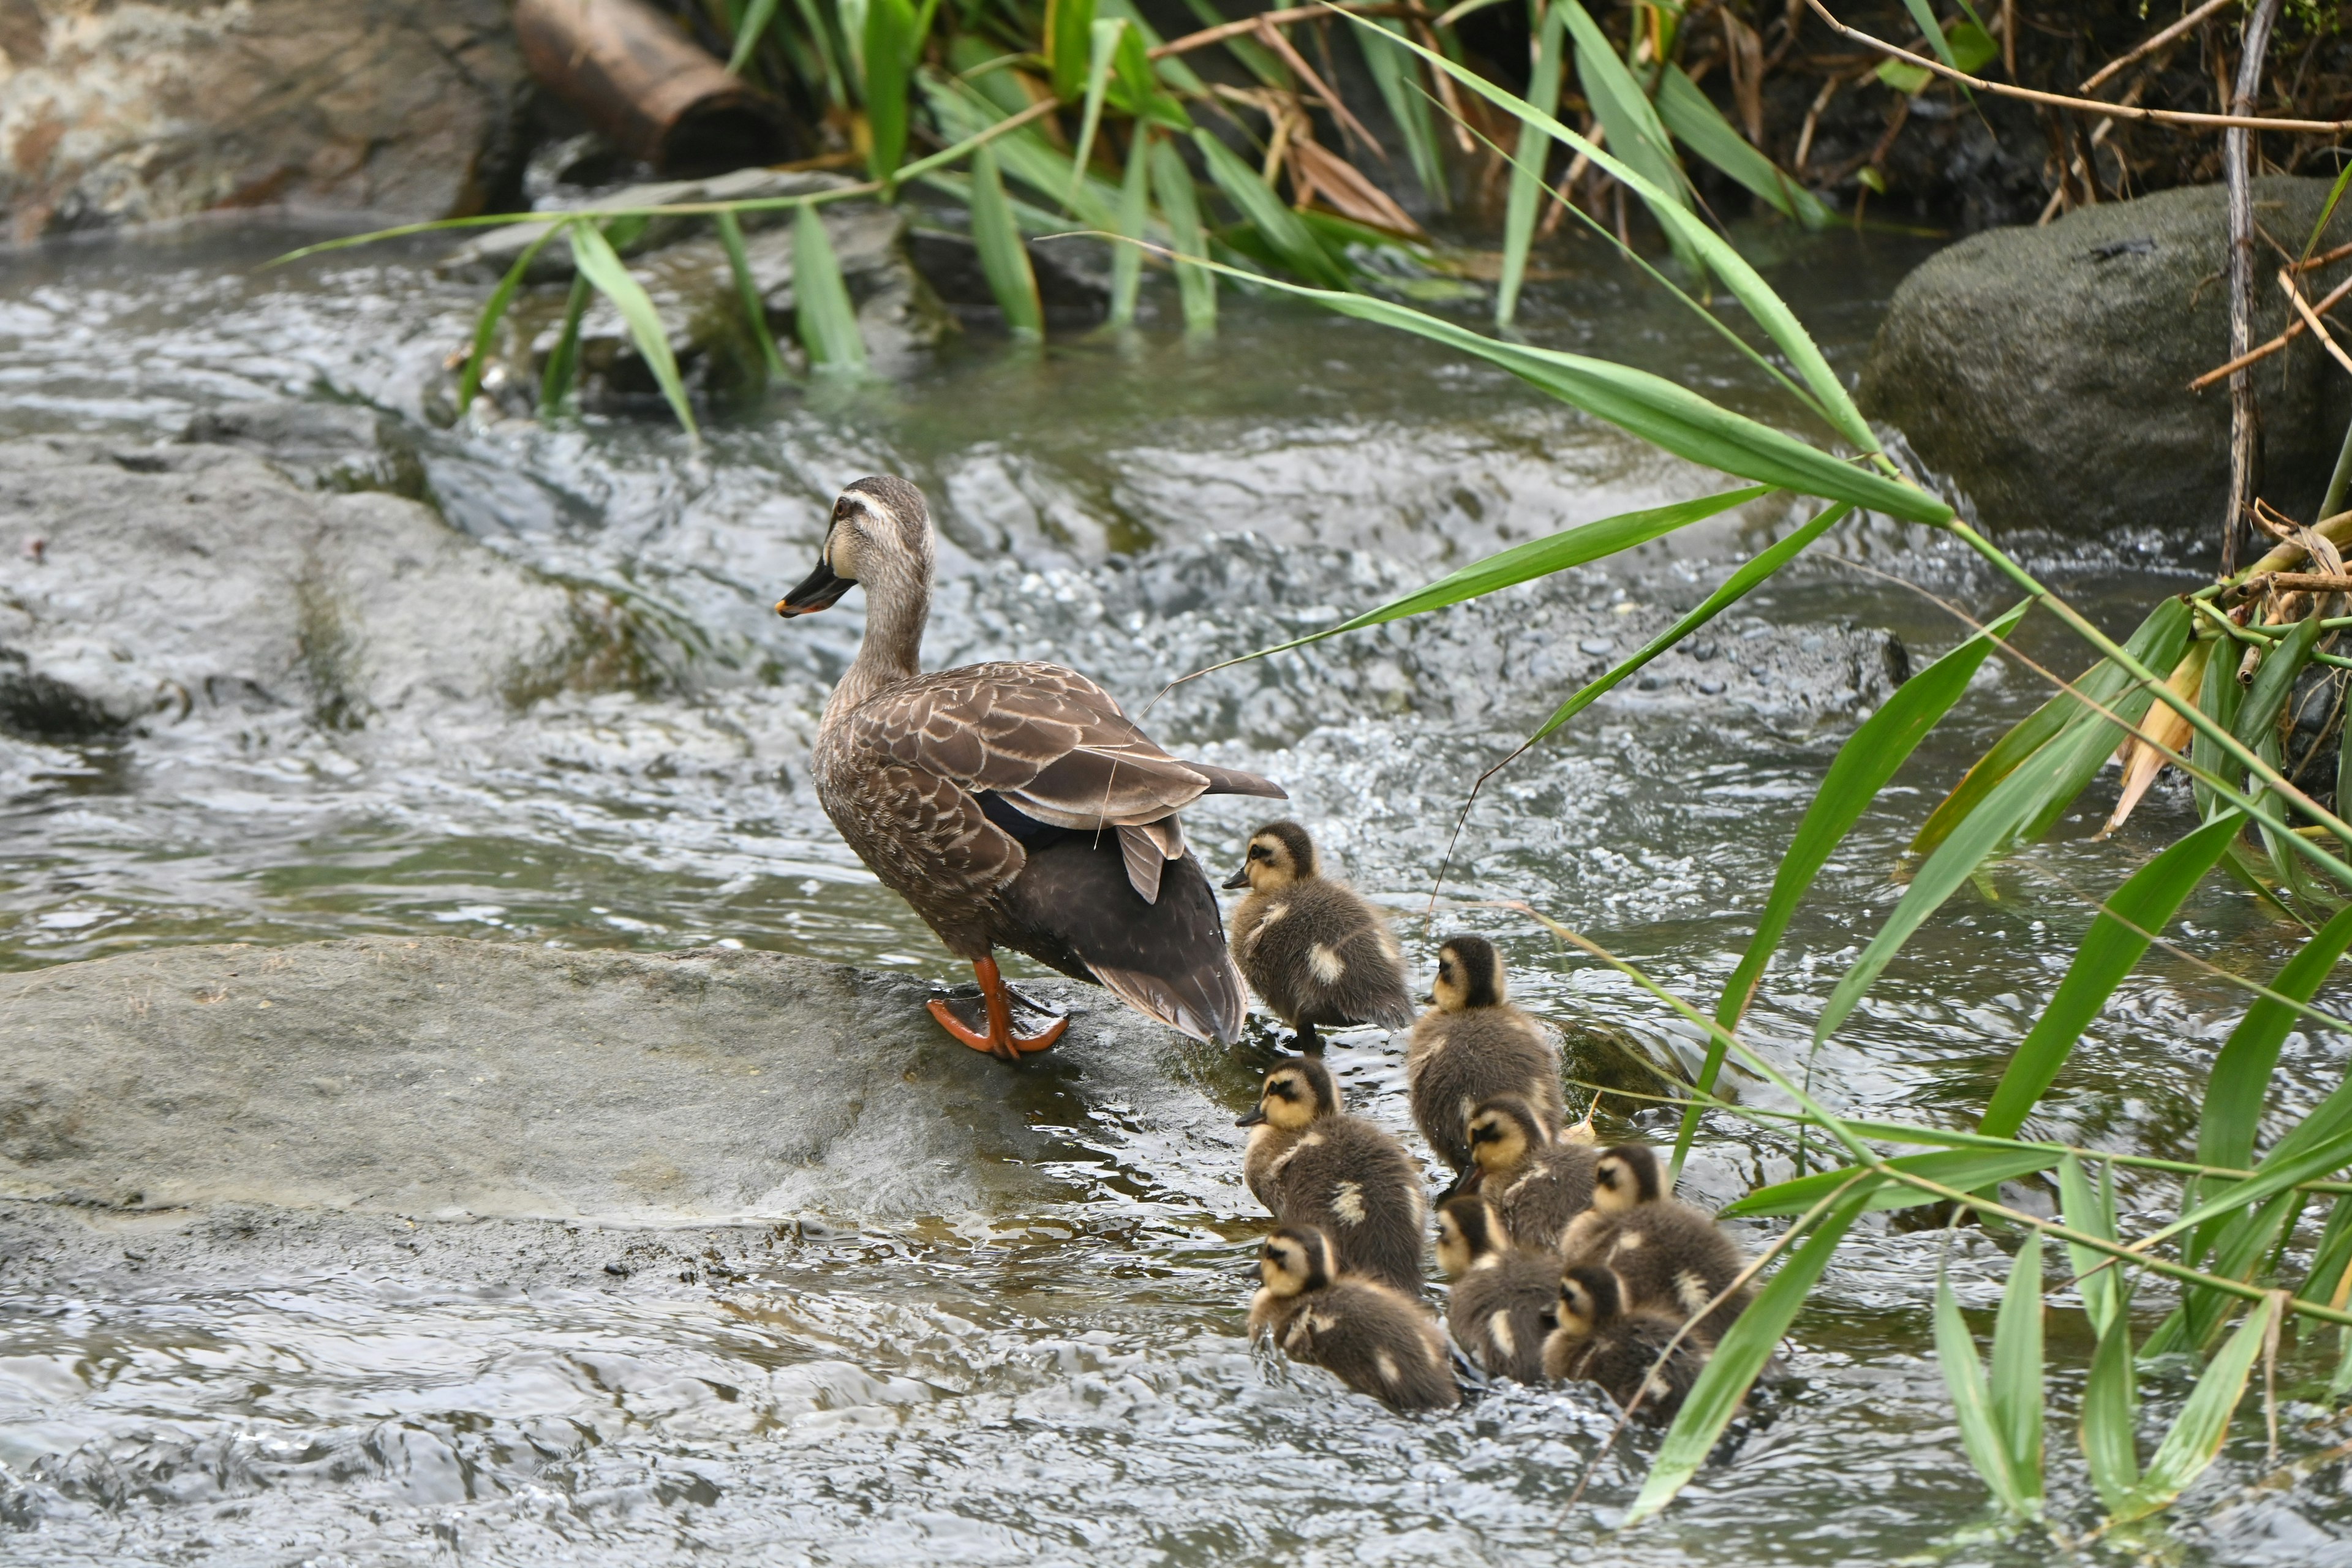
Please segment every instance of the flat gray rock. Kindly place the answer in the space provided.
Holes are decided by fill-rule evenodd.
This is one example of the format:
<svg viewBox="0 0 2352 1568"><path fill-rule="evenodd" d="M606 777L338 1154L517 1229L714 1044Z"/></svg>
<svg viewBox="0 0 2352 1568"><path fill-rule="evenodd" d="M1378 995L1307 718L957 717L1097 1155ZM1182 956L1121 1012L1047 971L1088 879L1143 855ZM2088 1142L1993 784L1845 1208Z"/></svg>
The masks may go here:
<svg viewBox="0 0 2352 1568"><path fill-rule="evenodd" d="M2121 527L2217 539L2228 481L2230 400L2225 384L2194 394L2187 384L2229 359L2224 193L2210 185L2085 208L2045 227L1998 228L1933 256L1898 287L1861 379L1863 407L1901 429L1919 457L1967 492L1988 524L2090 538ZM2261 495L2293 516L2311 517L2352 417L2352 381L2305 336L2261 365L2257 375L2264 442ZM2298 253L2323 209L2331 182L2282 177L2255 182L2256 222L2276 245ZM2275 335L2288 318L2272 245L2258 240L2255 342ZM2315 299L2346 277L2350 263L2306 273L2305 289ZM2352 212L2338 210L2321 248L2352 238Z"/></svg>
<svg viewBox="0 0 2352 1568"><path fill-rule="evenodd" d="M47 1199L115 1213L248 1205L441 1218L540 1218L669 1225L784 1219L813 1213L838 1222L1022 1211L1067 1191L1053 1163L1085 1152L1048 1128L1089 1127L1098 1111L1123 1123L1121 1165L1142 1181L1159 1161L1239 1160L1231 1109L1200 1091L1205 1075L1244 1102L1250 1075L1085 986L1024 985L1073 1008L1070 1034L1055 1050L1014 1069L953 1042L929 1017L920 983L772 952L721 950L658 954L571 951L460 940L380 937L267 949L243 945L163 949L0 977L0 1198Z"/></svg>

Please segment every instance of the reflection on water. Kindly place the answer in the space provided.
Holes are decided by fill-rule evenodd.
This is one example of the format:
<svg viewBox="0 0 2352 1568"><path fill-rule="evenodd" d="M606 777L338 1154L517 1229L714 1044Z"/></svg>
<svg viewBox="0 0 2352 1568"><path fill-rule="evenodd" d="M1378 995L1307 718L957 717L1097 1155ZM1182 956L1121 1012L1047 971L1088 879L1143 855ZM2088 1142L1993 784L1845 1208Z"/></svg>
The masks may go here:
<svg viewBox="0 0 2352 1568"><path fill-rule="evenodd" d="M662 1562L728 1552L776 1562L1587 1561L1717 1563L2041 1561L2040 1548L1990 1537L1926 1342L1925 1300L1944 1238L1874 1229L1846 1248L1737 1452L1663 1522L1614 1537L1648 1439L1624 1444L1568 1504L1608 1425L1588 1394L1503 1388L1446 1417L1401 1420L1238 1340L1255 1212L1232 1171L1156 1143L1154 1108L1087 1093L1054 1109L1063 1198L1038 1209L862 1229L814 1213L778 1227L668 1233L258 1218L194 1234L43 1217L0 1263L0 1557L31 1561ZM421 250L251 272L283 237L199 237L20 258L0 278L0 432L169 437L199 408L260 397L354 400L391 412L450 521L534 568L604 585L695 637L655 693L561 696L476 734L322 739L268 756L195 731L90 752L1 742L0 963L24 968L163 942L449 930L497 941L671 948L725 941L946 975L954 966L847 856L814 808L803 767L816 706L856 639L858 607L786 627L767 608L805 569L837 485L881 468L923 483L948 540L929 658L1064 657L1139 707L1174 674L1324 623L1503 542L1709 488L1709 478L1408 340L1281 306L1231 306L1216 345L1089 340L1024 358L970 344L913 383L813 399L788 390L693 448L654 421L435 429L424 416L442 358L465 337L472 291L433 280ZM1484 900L1530 900L1702 1002L1712 998L1826 760L1870 700L1866 678L1792 686L1788 660L1842 658L1853 627L1894 631L1921 660L1958 639L1942 610L1838 561L1865 560L1987 612L1995 586L1914 531L1861 527L1717 628L1708 657L1603 702L1488 789L1456 856L1442 921L1495 935L1530 1007L1675 1053L1689 1044L1649 999ZM1754 508L1675 542L1519 594L1179 689L1152 711L1156 732L1291 784L1297 815L1423 939L1425 896L1470 781L1575 685L1688 605L1790 516ZM1979 1106L2107 888L2186 818L2185 802L2157 797L2114 845L2090 845L2088 815L1952 902L1810 1068L1833 1103L1934 1121ZM1753 1015L1758 1045L1800 1069L1820 1002L1891 900L1901 844L1972 752L2040 697L2021 672L1994 668L1818 880ZM2081 1141L2181 1152L2209 1054L2239 1009L2212 978L2159 955L2099 1020L2039 1125ZM1741 362L1668 304L1597 262L1551 286L1526 314L1536 337L1643 364L1769 416ZM2341 1466L2258 1493L2260 1442L2234 1446L2182 1512L2180 1561L2309 1562L2347 1552ZM1848 372L1915 247L1841 234L1776 275ZM2288 942L2218 886L2185 911L2198 948L2231 969L2263 971ZM2112 623L2186 574L2097 556L2045 563L2057 583ZM1724 1121L1693 1173L1715 1201L1790 1168L1779 1143ZM1167 1107L1244 1104L1252 1064L1176 1050L1158 1092ZM1337 1055L1358 1108L1405 1126L1399 1064L1362 1037ZM2340 1079L2347 1041L2293 1036L2281 1076L2307 1102ZM1980 1235L1953 1250L1964 1300L1988 1304L2008 1263ZM1194 823L1213 862L1234 852L1253 808L1221 801ZM2287 1346L2281 1394L2319 1398L2330 1346ZM2287 1404L2299 1450L2339 1440L2317 1404ZM2054 1505L2078 1523L2096 1513L2062 1456ZM2060 1307L2052 1342L2079 1364L2080 1315ZM2081 662L2044 626L2034 651Z"/></svg>

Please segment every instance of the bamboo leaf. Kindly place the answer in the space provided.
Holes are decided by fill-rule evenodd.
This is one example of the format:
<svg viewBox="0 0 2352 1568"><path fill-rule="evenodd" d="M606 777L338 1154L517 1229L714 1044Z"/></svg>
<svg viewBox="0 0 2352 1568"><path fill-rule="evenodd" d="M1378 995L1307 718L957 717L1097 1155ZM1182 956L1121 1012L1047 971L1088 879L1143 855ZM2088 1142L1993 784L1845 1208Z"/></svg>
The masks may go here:
<svg viewBox="0 0 2352 1568"><path fill-rule="evenodd" d="M1906 7L1934 51L1944 64L1956 69L1969 68L1959 66L1943 28L1935 16L1927 0L1904 0Z"/></svg>
<svg viewBox="0 0 2352 1568"><path fill-rule="evenodd" d="M1663 1441L1642 1489L1623 1522L1629 1526L1661 1511L1705 1462L1721 1432L1737 1411L1868 1197L1867 1180L1830 1210L1729 1329L1707 1362Z"/></svg>
<svg viewBox="0 0 2352 1568"><path fill-rule="evenodd" d="M2116 748L2116 722L2083 709L2056 738L2041 746L1983 795L1979 803L1955 826L1921 868L1887 921L1832 993L1815 1028L1816 1042L1826 1039L1845 1018L1911 934L1992 855L2027 831L2030 826L2079 794ZM2175 598L2161 605L2144 626L2148 655L2142 662L2169 668L2187 636L2189 613L2185 604ZM2105 706L2126 722L2137 721L2154 698L2146 689L2121 691Z"/></svg>
<svg viewBox="0 0 2352 1568"><path fill-rule="evenodd" d="M2127 1315L2118 1311L2101 1330L2085 1385L2080 1425L2080 1441L2093 1481L2105 1507L2113 1514L2130 1505L2140 1480L2135 1440L2137 1401L2135 1387L2136 1369Z"/></svg>
<svg viewBox="0 0 2352 1568"><path fill-rule="evenodd" d="M2295 677L2307 666L2322 628L2317 615L2298 622L2265 653L2232 725L2232 733L2250 749L2271 736L2290 696Z"/></svg>
<svg viewBox="0 0 2352 1568"><path fill-rule="evenodd" d="M1825 227L1834 216L1814 194L1787 175L1730 124L1679 66L1669 65L1660 79L1655 108L1665 127L1696 153L1780 212L1811 230Z"/></svg>
<svg viewBox="0 0 2352 1568"><path fill-rule="evenodd" d="M1975 1345L1962 1320L1945 1270L1939 1266L1933 1317L1937 1360L1953 1401L1955 1415L1966 1454L2002 1510L2012 1516L2029 1516L2034 1507L2020 1481L1995 1415Z"/></svg>
<svg viewBox="0 0 2352 1568"><path fill-rule="evenodd" d="M974 153L971 166L971 229L984 274L1010 331L1017 339L1041 340L1044 334L1044 315L1036 281L1019 228L1006 196L992 145L987 143Z"/></svg>
<svg viewBox="0 0 2352 1568"><path fill-rule="evenodd" d="M1067 155L1052 147L1034 127L1023 127L988 141L1004 174L1072 213L1089 227L1108 232L1116 227L1118 197L1116 187L1077 166ZM961 146L1007 117L1004 110L967 84L940 78L927 70L919 78L929 105L942 132ZM938 163L945 154L933 154L917 166Z"/></svg>
<svg viewBox="0 0 2352 1568"><path fill-rule="evenodd" d="M766 373L772 378L782 378L787 371L767 322L765 304L750 265L740 222L732 211L723 211L716 216L716 225L729 260L731 274L745 314L747 325L759 349Z"/></svg>
<svg viewBox="0 0 2352 1568"><path fill-rule="evenodd" d="M2324 1179L2352 1162L2352 1127L2315 1138L2296 1138L2318 1118L2315 1114L2278 1143L2258 1166L2253 1175L2240 1182L2210 1178L2200 1185L2200 1193L2219 1188L2219 1193L2134 1246L2145 1248L2221 1215L2236 1212L2307 1181Z"/></svg>
<svg viewBox="0 0 2352 1568"><path fill-rule="evenodd" d="M2111 1180L2104 1192L2094 1188L2077 1158L2069 1152L2058 1163L2058 1178L2063 1223L2071 1229L2110 1241L2116 1240ZM2103 1333L2124 1309L2117 1268L2106 1264L2105 1255L2069 1241L2068 1257L2094 1332Z"/></svg>
<svg viewBox="0 0 2352 1568"><path fill-rule="evenodd" d="M1888 1166L1947 1186L1970 1192L2016 1179L2057 1163L2061 1150L2021 1146L2009 1149L1955 1149L1901 1156L1885 1162ZM1724 1207L1723 1215L1746 1217L1801 1214L1853 1176L1853 1168L1843 1166L1811 1173L1760 1189ZM1907 1208L1938 1201L1934 1195L1905 1184L1887 1182L1873 1188L1864 1205L1871 1210Z"/></svg>
<svg viewBox="0 0 2352 1568"><path fill-rule="evenodd" d="M2200 1163L2242 1169L2251 1165L2253 1144L2273 1068L2286 1035L2298 1016L2287 1005L2267 996L2256 998L2217 1055L2210 1073L2199 1127L2196 1159ZM2308 1002L2352 942L2352 907L2335 914L2279 971L2270 984L2270 990L2298 1002Z"/></svg>
<svg viewBox="0 0 2352 1568"><path fill-rule="evenodd" d="M480 379L498 325L509 309L533 259L561 226L550 226L522 251L495 288L478 320L472 347L461 376L457 405L461 415L470 408L479 388Z"/></svg>
<svg viewBox="0 0 2352 1568"><path fill-rule="evenodd" d="M1047 0L1044 40L1055 96L1066 102L1077 97L1084 85L1087 69L1096 15L1095 0Z"/></svg>
<svg viewBox="0 0 2352 1568"><path fill-rule="evenodd" d="M2232 734L2245 691L2236 676L2241 653L2236 643L2224 640L2208 658L2208 673L2200 685L2199 711ZM2219 742L2200 731L2192 742L2190 752L2192 791L2200 814L2210 816L2217 809L2218 797L2207 777L2232 778L2240 775Z"/></svg>
<svg viewBox="0 0 2352 1568"><path fill-rule="evenodd" d="M1313 284L1338 290L1347 287L1346 269L1328 254L1298 216L1247 164L1207 130L1199 128L1192 135L1212 180L1242 214L1286 267Z"/></svg>
<svg viewBox="0 0 2352 1568"><path fill-rule="evenodd" d="M1095 21L1090 44L1091 53L1084 89L1085 99L1080 136L1072 156L1072 189L1066 200L1074 199L1078 187L1083 182L1099 124L1105 96L1117 61L1120 40L1128 29L1123 20Z"/></svg>
<svg viewBox="0 0 2352 1568"><path fill-rule="evenodd" d="M2168 1506L2210 1465L2218 1453L2279 1302L2273 1295L2257 1305L2200 1374L2189 1398L2135 1487L2110 1513L2116 1522L2122 1523L2147 1517Z"/></svg>
<svg viewBox="0 0 2352 1568"><path fill-rule="evenodd" d="M779 0L751 0L736 29L732 48L726 68L731 74L740 75L766 31L778 7Z"/></svg>
<svg viewBox="0 0 2352 1568"><path fill-rule="evenodd" d="M1658 218L1677 256L1695 269L1703 265L1703 252L1690 242L1685 228L1667 216L1668 210L1688 218L1688 183L1654 105L1579 0L1554 0L1565 12L1568 28L1574 37L1578 78L1604 133L1608 146L1645 177L1643 184L1633 187Z"/></svg>
<svg viewBox="0 0 2352 1568"><path fill-rule="evenodd" d="M1496 340L1401 304L1367 295L1315 289L1273 278L1258 278L1257 285L1314 300L1340 313L1404 330L1486 360L1559 398L1692 461L1752 480L1921 522L1939 523L1951 518L1950 509L1924 491L1839 461L1793 437L1726 409L1652 373L1557 351Z"/></svg>
<svg viewBox="0 0 2352 1568"><path fill-rule="evenodd" d="M614 305L639 352L679 422L690 435L698 438L698 432L667 337L654 303L637 280L628 272L604 235L593 225L582 223L571 226L571 241L576 269Z"/></svg>
<svg viewBox="0 0 2352 1568"><path fill-rule="evenodd" d="M1197 99L1212 96L1206 83L1190 67L1181 55L1171 55L1150 63L1159 80L1173 90ZM1129 23L1140 48L1146 51L1159 47L1165 40L1135 8L1131 0L1097 0L1097 17L1115 17Z"/></svg>
<svg viewBox="0 0 2352 1568"><path fill-rule="evenodd" d="M1450 206L1450 194L1440 141L1410 56L1387 40L1402 36L1402 23L1381 18L1356 35L1369 69L1406 147L1409 160L1423 190L1442 211Z"/></svg>
<svg viewBox="0 0 2352 1568"><path fill-rule="evenodd" d="M1882 447L1843 382L1793 312L1737 250L1676 202L1673 195L1623 161L1470 69L1405 37L1396 37L1396 47L1411 50L1470 91L1582 154L1640 195L1665 226L1693 250L1780 348L1839 434L1864 454L1880 455ZM1371 26L1370 20L1345 13L1358 26Z"/></svg>
<svg viewBox="0 0 2352 1568"><path fill-rule="evenodd" d="M796 215L793 250L796 326L812 370L856 374L866 370L868 363L856 315L825 227L814 208L803 205Z"/></svg>
<svg viewBox="0 0 2352 1568"><path fill-rule="evenodd" d="M586 309L594 292L584 273L574 271L557 340L542 370L538 409L543 417L554 414L562 407L572 394L576 377L580 332Z"/></svg>
<svg viewBox="0 0 2352 1568"><path fill-rule="evenodd" d="M2028 1511L2038 1512L2043 1489L2045 1403L2043 1364L2042 1242L2039 1233L2029 1233L2015 1258L1996 1321L1990 1368L1991 1414L2017 1491L2031 1502Z"/></svg>
<svg viewBox="0 0 2352 1568"><path fill-rule="evenodd" d="M1216 284L1214 268L1203 263L1208 248L1191 174L1173 144L1154 138L1150 152L1152 189L1170 227L1184 321L1188 333L1203 334L1214 331L1216 320Z"/></svg>
<svg viewBox="0 0 2352 1568"><path fill-rule="evenodd" d="M1108 321L1113 327L1124 327L1133 322L1139 293L1143 258L1140 242L1145 238L1150 209L1151 133L1149 126L1139 121L1134 128L1120 198L1117 233L1129 243L1112 246L1112 276Z"/></svg>
<svg viewBox="0 0 2352 1568"><path fill-rule="evenodd" d="M1535 232L1538 204L1549 187L1544 176L1552 143L1534 124L1523 122L1512 166L1495 316L1497 327L1508 327L1513 320ZM1538 33L1538 43L1528 90L1529 106L1549 117L1557 110L1562 76L1566 5L1555 3L1545 6Z"/></svg>
<svg viewBox="0 0 2352 1568"><path fill-rule="evenodd" d="M2058 1075L2081 1036L2149 946L2149 933L2159 932L2244 826L2244 814L2231 809L2173 844L2138 870L2110 896L2078 948L2065 976L2023 1042L2013 1052L1977 1131L1990 1136L2012 1136Z"/></svg>
<svg viewBox="0 0 2352 1568"><path fill-rule="evenodd" d="M911 73L920 45L911 0L866 0L864 31L865 103L870 135L868 166L873 178L887 182L904 162L908 132Z"/></svg>

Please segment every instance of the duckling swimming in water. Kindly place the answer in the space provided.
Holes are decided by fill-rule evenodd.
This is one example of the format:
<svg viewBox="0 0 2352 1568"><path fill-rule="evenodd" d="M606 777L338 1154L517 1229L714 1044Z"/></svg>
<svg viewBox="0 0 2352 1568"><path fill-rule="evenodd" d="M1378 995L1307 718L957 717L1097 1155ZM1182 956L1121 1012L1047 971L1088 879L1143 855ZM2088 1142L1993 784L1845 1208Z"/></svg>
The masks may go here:
<svg viewBox="0 0 2352 1568"><path fill-rule="evenodd" d="M1329 1241L1321 1231L1310 1226L1285 1226L1266 1237L1260 1249L1260 1288L1252 1301L1248 1328L1253 1338L1266 1336L1295 1359L1328 1369L1348 1385L1401 1411L1449 1408L1460 1403L1444 1340L1433 1317L1403 1294L1337 1268Z"/></svg>
<svg viewBox="0 0 2352 1568"><path fill-rule="evenodd" d="M1545 1342L1542 1370L1554 1380L1596 1382L1622 1409L1631 1406L1637 1393L1642 1396L1638 1415L1655 1421L1669 1417L1680 1407L1712 1352L1712 1342L1694 1328L1660 1365L1659 1358L1682 1328L1681 1320L1659 1311L1628 1304L1621 1280L1607 1268L1582 1264L1570 1268L1558 1281L1557 1325Z"/></svg>
<svg viewBox="0 0 2352 1568"><path fill-rule="evenodd" d="M1350 888L1321 875L1319 857L1306 830L1295 822L1276 820L1254 830L1243 865L1222 885L1228 889L1249 889L1231 917L1232 946L1244 975L1260 1002L1297 1031L1296 1049L1301 1054L1318 1055L1323 1049L1318 1028L1371 1023L1393 1030L1412 1021L1412 1004L1404 984L1401 952L1384 914Z"/></svg>
<svg viewBox="0 0 2352 1568"><path fill-rule="evenodd" d="M1545 1342L1559 1287L1559 1263L1557 1255L1530 1253L1510 1246L1493 1207L1482 1197L1465 1194L1447 1200L1439 1206L1436 1256L1451 1285L1446 1321L1454 1339L1490 1374L1531 1384L1542 1379Z"/></svg>
<svg viewBox="0 0 2352 1568"><path fill-rule="evenodd" d="M1655 1152L1643 1145L1621 1143L1600 1153L1593 1169L1592 1207L1570 1225L1561 1247L1569 1261L1607 1267L1620 1277L1632 1303L1672 1314L1678 1321L1698 1311L1727 1288L1748 1264L1744 1253L1706 1212L1664 1195ZM1699 1327L1711 1340L1719 1339L1748 1303L1751 1292L1744 1287L1702 1318Z"/></svg>
<svg viewBox="0 0 2352 1568"><path fill-rule="evenodd" d="M1475 1190L1493 1205L1512 1243L1529 1251L1554 1252L1571 1222L1591 1205L1597 1154L1591 1147L1555 1142L1552 1130L1525 1099L1504 1095L1481 1103L1471 1115L1465 1127L1476 1173Z"/></svg>
<svg viewBox="0 0 2352 1568"><path fill-rule="evenodd" d="M1423 1288L1424 1198L1416 1169L1400 1142L1370 1122L1344 1113L1336 1082L1320 1058L1301 1057L1281 1060L1265 1076L1258 1107L1236 1123L1251 1129L1244 1169L1249 1188L1281 1225L1317 1226L1331 1238L1342 1268L1417 1298Z"/></svg>
<svg viewBox="0 0 2352 1568"><path fill-rule="evenodd" d="M1564 1118L1559 1053L1538 1022L1506 1001L1507 979L1501 957L1490 942L1474 935L1455 935L1442 943L1430 1008L1413 1024L1405 1067L1414 1120L1434 1153L1460 1176L1473 1167L1466 1122L1478 1106L1499 1096L1515 1096L1524 1100L1555 1130Z"/></svg>

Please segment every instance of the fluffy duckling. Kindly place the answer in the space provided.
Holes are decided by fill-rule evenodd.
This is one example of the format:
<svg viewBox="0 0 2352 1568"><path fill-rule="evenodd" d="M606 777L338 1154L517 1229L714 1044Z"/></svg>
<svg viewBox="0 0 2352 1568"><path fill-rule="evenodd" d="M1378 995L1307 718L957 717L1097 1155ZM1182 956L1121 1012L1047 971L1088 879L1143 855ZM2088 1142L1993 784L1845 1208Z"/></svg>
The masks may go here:
<svg viewBox="0 0 2352 1568"><path fill-rule="evenodd" d="M1554 1129L1565 1119L1558 1050L1535 1020L1506 1001L1507 980L1501 956L1489 942L1475 935L1455 935L1442 943L1429 1009L1413 1024L1405 1067L1414 1120L1433 1151L1460 1176L1473 1165L1465 1124L1478 1105L1503 1095L1523 1098Z"/></svg>
<svg viewBox="0 0 2352 1568"><path fill-rule="evenodd" d="M1619 1275L1632 1302L1686 1319L1725 1290L1748 1264L1744 1253L1706 1212L1664 1195L1655 1152L1641 1144L1619 1144L1601 1153L1592 1170L1592 1207L1570 1225L1561 1247L1569 1261L1605 1267ZM1744 1287L1709 1312L1698 1326L1712 1340L1719 1339L1749 1300L1750 1292Z"/></svg>
<svg viewBox="0 0 2352 1568"><path fill-rule="evenodd" d="M1452 1284L1446 1319L1454 1337L1488 1373L1533 1384L1542 1378L1544 1348L1560 1281L1557 1255L1528 1253L1510 1246L1492 1206L1484 1198L1466 1194L1451 1198L1438 1207L1438 1265Z"/></svg>
<svg viewBox="0 0 2352 1568"><path fill-rule="evenodd" d="M1335 1079L1319 1058L1286 1058L1265 1075L1258 1107L1236 1123L1251 1129L1244 1172L1251 1191L1281 1225L1316 1226L1331 1238L1342 1268L1417 1298L1422 1289L1425 1201L1416 1170L1400 1142L1370 1121L1344 1113Z"/></svg>
<svg viewBox="0 0 2352 1568"><path fill-rule="evenodd" d="M1343 883L1322 877L1318 853L1307 832L1295 822L1276 821L1254 830L1242 867L1222 885L1228 889L1249 889L1234 911L1230 925L1233 952L1257 999L1297 1031L1296 1049L1302 1054L1321 1054L1318 1027L1375 1023L1387 1029L1402 1028L1412 1019L1399 948L1383 913Z"/></svg>
<svg viewBox="0 0 2352 1568"><path fill-rule="evenodd" d="M1443 1337L1431 1315L1403 1294L1337 1268L1330 1242L1319 1229L1309 1226L1286 1226L1266 1237L1259 1252L1260 1288L1252 1300L1249 1332L1270 1338L1294 1359L1329 1369L1348 1385L1401 1411L1449 1408L1460 1403Z"/></svg>
<svg viewBox="0 0 2352 1568"><path fill-rule="evenodd" d="M1571 1222L1592 1204L1597 1153L1591 1147L1555 1142L1553 1131L1525 1099L1504 1095L1479 1104L1468 1120L1466 1130L1476 1173L1476 1191L1493 1205L1510 1240L1520 1248L1540 1252L1556 1251Z"/></svg>
<svg viewBox="0 0 2352 1568"><path fill-rule="evenodd" d="M1590 1381L1598 1384L1622 1409L1630 1406L1638 1392L1642 1401L1638 1414L1656 1421L1672 1415L1688 1394L1712 1350L1712 1343L1695 1328L1660 1365L1659 1358L1682 1327L1680 1320L1663 1312L1628 1304L1621 1280L1607 1268L1584 1264L1568 1268L1558 1283L1556 1327L1544 1343L1543 1370L1552 1379Z"/></svg>

